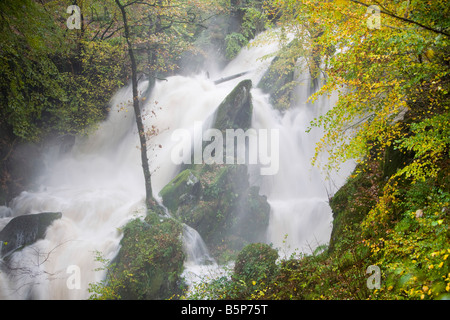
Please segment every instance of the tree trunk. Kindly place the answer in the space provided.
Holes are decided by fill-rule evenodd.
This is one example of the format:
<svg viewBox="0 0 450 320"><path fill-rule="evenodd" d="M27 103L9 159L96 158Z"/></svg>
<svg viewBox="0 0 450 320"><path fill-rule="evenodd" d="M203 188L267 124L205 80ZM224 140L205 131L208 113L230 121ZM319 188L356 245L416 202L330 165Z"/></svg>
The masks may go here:
<svg viewBox="0 0 450 320"><path fill-rule="evenodd" d="M141 158L145 182L146 198L146 204L148 208L155 204L155 201L152 194L151 177L148 158L147 153L147 143L145 133L144 125L142 119L138 94L137 68L134 54L130 37L129 29L126 11L124 6L120 2L120 0L115 0L121 12L124 25L124 31L127 44L128 48L129 56L131 61L132 77L132 83L133 105L136 120L140 142L141 150Z"/></svg>

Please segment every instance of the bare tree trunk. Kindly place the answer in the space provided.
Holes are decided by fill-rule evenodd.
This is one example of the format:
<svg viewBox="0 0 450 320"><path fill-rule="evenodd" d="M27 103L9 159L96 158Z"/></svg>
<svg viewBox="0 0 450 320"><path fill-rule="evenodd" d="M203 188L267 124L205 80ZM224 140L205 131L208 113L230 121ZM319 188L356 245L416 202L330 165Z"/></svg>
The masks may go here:
<svg viewBox="0 0 450 320"><path fill-rule="evenodd" d="M131 61L132 77L132 83L133 105L140 141L141 153L141 158L145 182L146 198L146 204L148 208L155 204L155 201L152 194L151 177L148 158L147 153L147 144L144 125L142 119L138 94L137 68L134 54L130 37L129 29L126 11L124 6L120 2L120 0L115 0L122 14L122 18L124 25L124 31L127 44L128 48L129 56Z"/></svg>

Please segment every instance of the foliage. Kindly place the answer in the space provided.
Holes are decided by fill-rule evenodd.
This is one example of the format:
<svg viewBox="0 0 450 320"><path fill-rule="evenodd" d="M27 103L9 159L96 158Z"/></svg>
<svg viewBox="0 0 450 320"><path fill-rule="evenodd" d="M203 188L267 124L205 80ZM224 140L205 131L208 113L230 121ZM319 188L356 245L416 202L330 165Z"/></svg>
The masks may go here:
<svg viewBox="0 0 450 320"><path fill-rule="evenodd" d="M112 264L104 260L104 267L108 270L109 276L103 281L90 285L91 299L167 299L180 289L181 280L180 276L183 270L184 254L181 236L182 228L181 224L170 218L163 218L155 213L151 213L145 217L144 221L137 219L129 222L123 229L124 234L121 244L121 249L116 261Z"/></svg>
<svg viewBox="0 0 450 320"><path fill-rule="evenodd" d="M212 16L223 10L222 6L216 4L211 0L195 0L191 1L172 0L168 1L122 1L122 5L126 9L128 22L130 26L130 40L137 58L138 70L147 74L152 79L173 73L179 68L178 63L182 54L188 51L195 51L193 44L196 38L205 27L203 24ZM116 21L119 25L123 22Z"/></svg>
<svg viewBox="0 0 450 320"><path fill-rule="evenodd" d="M239 252L233 270L227 270L228 274L217 278L202 281L196 284L184 298L187 299L235 299L252 299L264 297L267 284L271 283L278 273L278 265L275 263L278 258L278 251L269 245L261 243L254 243L246 246Z"/></svg>
<svg viewBox="0 0 450 320"><path fill-rule="evenodd" d="M121 299L119 291L125 287L122 282L114 273L115 263L111 263L110 259L105 259L100 252L96 251L95 254L95 261L101 263L101 267L94 270L98 272L102 271L102 272L106 271L107 277L99 282L89 284L88 292L91 294L88 300L117 300ZM125 273L124 276L128 276Z"/></svg>
<svg viewBox="0 0 450 320"><path fill-rule="evenodd" d="M225 37L226 47L226 56L229 60L233 58L239 53L242 48L248 44L248 40L245 36L240 33L235 32L230 34Z"/></svg>
<svg viewBox="0 0 450 320"><path fill-rule="evenodd" d="M300 39L298 50L307 51L308 66L313 76L325 75L324 84L319 92L312 97L312 102L320 95L338 92L339 99L336 107L311 124L325 128L325 136L318 146L315 161L319 152L326 152L330 154L329 162L323 165L329 169L337 166L346 159L363 159L375 145L380 144L380 151L401 136L398 120L407 111L412 110L413 102L418 101L417 96L427 104L425 114L420 115L422 119L430 115L448 110L448 88L449 82L448 53L449 37L438 32L449 27L443 18L448 12L448 7L441 1L436 1L425 8L421 1L403 1L400 6L396 1L384 1L379 3L383 11L380 29L371 29L366 25L371 16L366 14L370 2L346 1L323 2L317 1L274 1L275 6L279 9L285 31ZM397 17L405 17L417 23L409 23ZM420 25L432 26L431 30L421 27Z"/></svg>
<svg viewBox="0 0 450 320"><path fill-rule="evenodd" d="M383 268L385 283L381 289L374 293L374 297L380 299L441 299L449 296L450 288L450 280L448 276L450 269L450 264L447 259L450 254L449 239L449 229L450 221L448 215L448 210L450 202L450 194L434 187L422 189L412 188L408 193L412 197L409 210L405 211L400 220L394 227L386 232L386 237L381 237L369 240L366 242L374 256ZM419 199L414 197L420 195Z"/></svg>
<svg viewBox="0 0 450 320"><path fill-rule="evenodd" d="M66 8L63 3L53 3L43 4L29 0L21 1L4 1L0 4L1 8L0 26L2 35L0 39L2 50L0 54L0 100L2 104L0 125L10 129L15 136L27 141L38 141L50 133L65 134L74 134L82 132L104 117L106 106L112 93L122 84L120 79L124 76L121 50L111 43L101 44L90 40L89 36L93 31L86 27L83 35L75 30L68 30L60 21L65 21L64 16L60 16L61 8ZM54 15L48 12L57 12Z"/></svg>
<svg viewBox="0 0 450 320"><path fill-rule="evenodd" d="M226 57L230 60L236 56L242 48L249 44L249 41L253 39L259 33L270 27L270 22L267 15L263 1L244 1L236 8L231 9L238 12L237 16L242 16L238 30L230 33L225 37Z"/></svg>
<svg viewBox="0 0 450 320"><path fill-rule="evenodd" d="M9 0L0 2L0 106L0 155L2 162L0 169L0 200L5 204L26 188L31 189L32 169L40 166L39 159L43 144L48 139L65 139L70 140L71 136L88 134L106 115L111 96L122 85L126 77L128 66L124 61L123 43L115 37L106 38L109 34L107 21L97 22L86 13L101 3L96 1L79 1L85 20L81 30L68 30L66 23L68 16L66 9L73 1L44 1L24 0L14 1ZM17 161L16 153L24 143L32 146L34 153Z"/></svg>
<svg viewBox="0 0 450 320"><path fill-rule="evenodd" d="M373 158L359 165L346 183L332 199L330 203L334 213L332 241L327 250L286 257L277 262L277 272L260 282L255 281L255 285L237 281L243 274L235 269L229 275L210 282L201 283L196 292L201 298L214 299L266 299L275 300L298 299L387 299L391 300L404 299L448 299L450 290L449 265L450 222L449 217L450 198L449 167L441 158L441 176L412 184L404 182L396 186L397 192L391 201L386 201L383 205L384 210L377 210L380 206L378 200L386 190L391 190L389 179L383 179L383 164ZM378 266L381 272L379 288L369 289L367 285L369 277L365 270L372 265ZM257 270L258 266L253 266L249 271Z"/></svg>
<svg viewBox="0 0 450 320"><path fill-rule="evenodd" d="M277 270L276 260L278 259L278 252L269 245L260 243L253 243L255 244L250 244L243 248L238 255L236 260L234 270L235 276L239 281L243 281L248 285L265 281L265 279L273 277Z"/></svg>

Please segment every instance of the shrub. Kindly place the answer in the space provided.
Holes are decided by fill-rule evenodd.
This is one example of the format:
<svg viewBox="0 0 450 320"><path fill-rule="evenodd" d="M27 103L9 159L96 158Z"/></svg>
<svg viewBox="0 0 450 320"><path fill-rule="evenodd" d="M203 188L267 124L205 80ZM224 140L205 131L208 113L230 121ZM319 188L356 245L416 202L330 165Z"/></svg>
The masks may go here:
<svg viewBox="0 0 450 320"><path fill-rule="evenodd" d="M234 269L234 277L238 280L244 281L247 285L264 282L266 279L270 279L276 274L277 270L276 260L278 259L278 254L277 250L266 244L260 243L253 243L255 244L250 244L243 248L239 254L238 254Z"/></svg>

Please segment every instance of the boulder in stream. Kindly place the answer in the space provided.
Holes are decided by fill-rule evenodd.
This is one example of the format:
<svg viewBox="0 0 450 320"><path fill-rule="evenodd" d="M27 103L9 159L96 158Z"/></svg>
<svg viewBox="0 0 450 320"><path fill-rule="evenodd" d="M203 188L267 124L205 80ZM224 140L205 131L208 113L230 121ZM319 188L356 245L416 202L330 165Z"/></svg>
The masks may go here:
<svg viewBox="0 0 450 320"><path fill-rule="evenodd" d="M28 214L15 217L9 221L9 222L0 232L0 241L1 247L0 252L0 256L4 257L28 245L32 244L38 240L44 238L47 229L53 222L53 221L62 217L62 213L58 212L43 212L45 213Z"/></svg>

